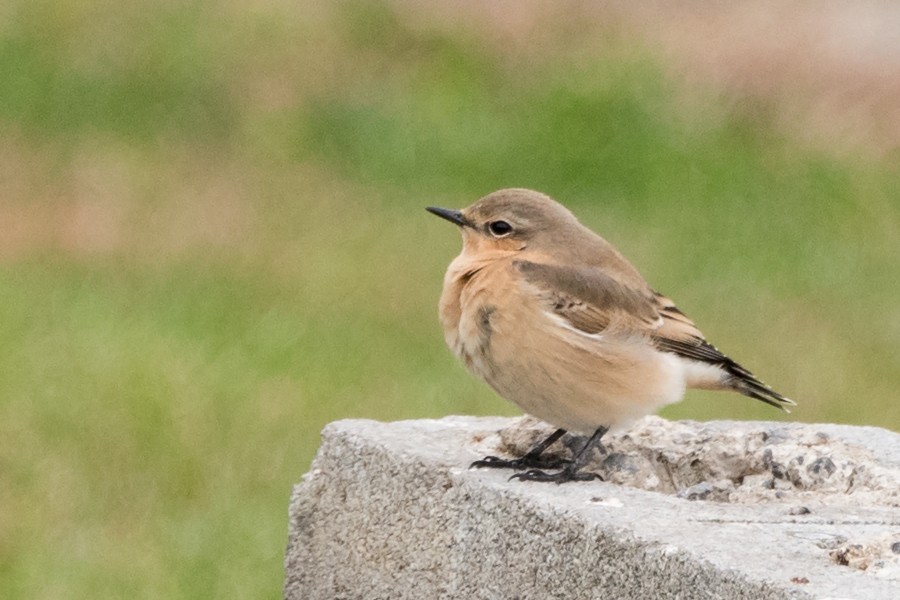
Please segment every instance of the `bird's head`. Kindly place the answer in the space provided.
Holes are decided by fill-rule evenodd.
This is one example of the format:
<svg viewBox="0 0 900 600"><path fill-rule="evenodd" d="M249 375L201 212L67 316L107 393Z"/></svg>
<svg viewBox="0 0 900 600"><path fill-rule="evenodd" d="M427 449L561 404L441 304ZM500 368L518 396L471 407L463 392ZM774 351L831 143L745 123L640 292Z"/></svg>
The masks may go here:
<svg viewBox="0 0 900 600"><path fill-rule="evenodd" d="M529 250L552 250L554 246L564 244L573 238L583 235L584 229L570 211L544 194L531 190L514 188L500 190L483 197L470 206L461 210L427 207L428 211L459 226L463 234L464 253L475 256L490 252L500 252L504 254Z"/></svg>

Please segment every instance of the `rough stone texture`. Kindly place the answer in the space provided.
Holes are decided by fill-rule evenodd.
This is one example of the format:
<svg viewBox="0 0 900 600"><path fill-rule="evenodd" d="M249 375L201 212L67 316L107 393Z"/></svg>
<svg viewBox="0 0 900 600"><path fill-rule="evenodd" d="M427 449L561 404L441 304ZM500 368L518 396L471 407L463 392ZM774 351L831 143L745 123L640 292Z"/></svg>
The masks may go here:
<svg viewBox="0 0 900 600"><path fill-rule="evenodd" d="M749 422L669 422L652 416L604 440L608 454L597 454L591 468L608 480L560 485L508 480L509 471L469 470L466 466L485 455L517 453L551 429L531 419L455 418L387 423L357 420L332 423L323 430L323 443L311 468L292 495L284 593L288 599L375 598L627 598L824 599L895 600L900 598L900 435L878 428ZM563 453L582 442L566 437Z"/></svg>

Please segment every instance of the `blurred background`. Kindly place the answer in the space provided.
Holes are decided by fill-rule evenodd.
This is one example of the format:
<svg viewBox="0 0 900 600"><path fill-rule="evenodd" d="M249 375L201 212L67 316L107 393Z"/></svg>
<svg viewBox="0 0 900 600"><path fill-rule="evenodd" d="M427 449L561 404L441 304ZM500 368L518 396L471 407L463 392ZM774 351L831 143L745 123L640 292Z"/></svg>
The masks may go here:
<svg viewBox="0 0 900 600"><path fill-rule="evenodd" d="M900 167L900 12L893 4L744 3L489 2L142 0L8 0L0 6L0 342L0 598L134 597L138 598L279 597L290 488L309 467L323 424L339 418L409 419L459 414L519 414L463 370L445 347L435 313L444 270L461 246L458 231L423 211L425 205L461 207L502 186L534 187L555 197L624 252L656 288L674 298L718 346L800 404L789 417L740 396L695 392L662 414L670 418L829 421L900 429Z"/></svg>

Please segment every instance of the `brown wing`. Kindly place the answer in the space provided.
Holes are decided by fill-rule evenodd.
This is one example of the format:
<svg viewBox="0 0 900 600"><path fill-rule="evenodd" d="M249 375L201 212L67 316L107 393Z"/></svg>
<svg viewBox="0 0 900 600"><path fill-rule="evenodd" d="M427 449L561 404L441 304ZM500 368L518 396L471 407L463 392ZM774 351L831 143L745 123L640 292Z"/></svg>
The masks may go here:
<svg viewBox="0 0 900 600"><path fill-rule="evenodd" d="M586 333L598 333L612 327L621 332L646 334L663 349L699 360L716 361L725 358L705 341L704 337L691 320L678 309L670 299L654 291L645 284L638 286L625 284L605 274L602 270L592 267L571 267L516 260L514 265L531 285L535 287L548 310L565 319L574 327Z"/></svg>
<svg viewBox="0 0 900 600"><path fill-rule="evenodd" d="M613 328L617 331L651 332L661 324L661 317L652 300L653 296L649 289L641 290L621 284L598 269L590 267L570 267L523 261L517 261L513 264L523 275L526 281L537 289L541 299L548 310L568 321L573 327L590 334L597 333Z"/></svg>
<svg viewBox="0 0 900 600"><path fill-rule="evenodd" d="M732 377L735 390L779 408L784 404L793 402L779 394L756 378L752 373L708 343L693 322L677 308L670 299L654 291L644 284L638 287L621 283L594 267L569 267L516 260L514 265L531 285L537 289L547 309L565 320L575 328L589 334L610 330L622 333L645 334L658 349L686 358L719 366Z"/></svg>

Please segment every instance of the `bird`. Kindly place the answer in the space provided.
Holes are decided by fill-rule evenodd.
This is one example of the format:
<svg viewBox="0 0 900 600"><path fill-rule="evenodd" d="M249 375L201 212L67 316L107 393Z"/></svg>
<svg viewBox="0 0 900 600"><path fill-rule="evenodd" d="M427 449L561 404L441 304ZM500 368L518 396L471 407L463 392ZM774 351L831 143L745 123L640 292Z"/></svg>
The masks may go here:
<svg viewBox="0 0 900 600"><path fill-rule="evenodd" d="M687 388L733 391L789 412L787 407L796 403L772 389L747 369L718 350L672 300L652 288L633 265L613 245L581 223L570 210L541 192L511 187L488 194L466 208L458 210L429 206L425 210L460 227L464 247L445 272L439 304L439 318L447 345L466 367L505 399L558 429L519 458L510 459L488 456L470 466L514 469L513 479L561 483L592 480L601 476L582 470L594 447L604 449L600 438L612 428L621 428L682 398ZM568 432L590 436L571 460L546 458L542 452Z"/></svg>

